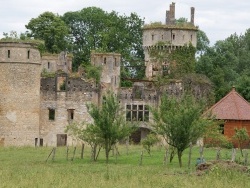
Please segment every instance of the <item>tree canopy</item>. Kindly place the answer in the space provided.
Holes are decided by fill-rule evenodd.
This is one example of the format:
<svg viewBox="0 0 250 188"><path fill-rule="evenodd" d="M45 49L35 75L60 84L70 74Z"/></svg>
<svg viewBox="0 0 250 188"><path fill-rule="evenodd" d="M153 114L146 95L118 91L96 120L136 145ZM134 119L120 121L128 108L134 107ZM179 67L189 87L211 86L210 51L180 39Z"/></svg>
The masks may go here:
<svg viewBox="0 0 250 188"><path fill-rule="evenodd" d="M164 137L165 141L172 147L176 148L180 167L182 166L182 161L181 159L183 151L192 143L196 142L198 138L202 137L205 132L207 128L211 124L212 118L211 120L202 117L203 109L204 109L202 103L198 101L191 95L186 94L179 98L174 97L162 96L161 103L158 108L152 110L154 122L153 126L156 132Z"/></svg>
<svg viewBox="0 0 250 188"><path fill-rule="evenodd" d="M30 30L29 34L28 35L29 37L33 37L36 39L44 40L45 42L45 46L47 51L51 53L58 53L62 51L67 49L68 44L66 39L68 38L69 34L69 29L68 27L60 17L60 16L55 14L51 12L44 12L36 18L32 18L29 22L25 27Z"/></svg>

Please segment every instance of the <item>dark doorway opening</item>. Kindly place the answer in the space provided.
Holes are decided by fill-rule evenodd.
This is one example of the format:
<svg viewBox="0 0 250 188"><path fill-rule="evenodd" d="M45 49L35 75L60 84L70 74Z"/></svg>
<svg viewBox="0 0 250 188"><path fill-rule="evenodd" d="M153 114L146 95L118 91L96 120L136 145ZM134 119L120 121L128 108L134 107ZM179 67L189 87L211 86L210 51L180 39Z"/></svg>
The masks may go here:
<svg viewBox="0 0 250 188"><path fill-rule="evenodd" d="M66 146L67 144L67 134L57 134L57 146Z"/></svg>

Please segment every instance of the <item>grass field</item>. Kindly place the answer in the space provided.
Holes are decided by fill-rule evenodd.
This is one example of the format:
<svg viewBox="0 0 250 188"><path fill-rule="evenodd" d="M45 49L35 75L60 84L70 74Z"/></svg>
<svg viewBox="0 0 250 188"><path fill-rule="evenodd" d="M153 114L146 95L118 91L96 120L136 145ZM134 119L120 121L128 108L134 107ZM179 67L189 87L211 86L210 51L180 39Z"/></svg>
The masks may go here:
<svg viewBox="0 0 250 188"><path fill-rule="evenodd" d="M81 147L77 148L75 158L72 162L70 159L73 154L73 147L70 147L69 154L69 161L66 160L66 147L61 147L56 149L56 154L53 162L50 157L47 163L45 161L53 148L48 147L34 148L24 147L18 148L14 147L0 148L0 187L92 187L136 187L186 187L214 187L212 188L223 187L232 188L239 187L244 188L250 187L250 173L244 173L233 170L226 170L221 168L215 167L203 176L196 176L195 169L196 158L200 156L198 148L193 149L192 154L191 169L187 169L188 150L183 154L183 168L179 168L176 156L171 164L163 165L164 149L154 147L150 156L145 152L143 158L142 165L139 165L140 155L142 150L142 146L130 146L128 156L124 146L119 146L120 155L116 157L111 154L109 166L105 162L104 152L101 152L97 162L90 162L90 148L86 146L84 154L84 159L80 159L80 153ZM216 154L215 150L204 148L204 155L207 161L215 159ZM220 155L224 158L230 158L230 150L222 150Z"/></svg>

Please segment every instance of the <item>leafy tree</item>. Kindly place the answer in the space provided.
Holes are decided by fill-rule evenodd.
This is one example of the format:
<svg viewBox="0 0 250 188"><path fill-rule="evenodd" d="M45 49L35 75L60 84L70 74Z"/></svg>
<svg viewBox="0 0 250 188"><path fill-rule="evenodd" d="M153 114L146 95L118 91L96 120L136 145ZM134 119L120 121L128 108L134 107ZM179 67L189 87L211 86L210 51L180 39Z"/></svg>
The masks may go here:
<svg viewBox="0 0 250 188"><path fill-rule="evenodd" d="M151 155L151 147L159 141L159 140L156 134L151 133L147 135L147 137L141 140L141 144L142 144L144 149L148 152L149 155Z"/></svg>
<svg viewBox="0 0 250 188"><path fill-rule="evenodd" d="M206 51L209 47L209 44L210 42L205 32L201 30L198 30L197 35L197 47L196 47L198 55L201 55L206 52Z"/></svg>
<svg viewBox="0 0 250 188"><path fill-rule="evenodd" d="M55 14L51 12L45 12L41 14L36 18L32 18L29 22L25 27L29 30L30 30L29 35L29 37L33 37L36 39L44 40L45 42L45 46L47 51L51 53L58 53L62 51L67 49L68 42L67 39L69 36L69 29L62 19L61 20L60 16Z"/></svg>
<svg viewBox="0 0 250 188"><path fill-rule="evenodd" d="M138 62L137 59L141 62L144 58L142 46L142 30L143 20L138 16L134 13L131 13L130 16L122 15L124 16L118 15L118 12L113 11L109 13L99 8L95 7L84 8L79 11L65 13L62 18L69 27L73 38L72 43L73 43L74 65L76 69L80 63L84 62L86 63L90 61L90 50L97 50L105 52L114 52L121 53L123 60L125 64L133 65ZM141 69L137 69L138 72Z"/></svg>
<svg viewBox="0 0 250 188"><path fill-rule="evenodd" d="M189 147L189 144L197 141L197 139L203 136L207 128L213 120L204 118L201 116L203 112L203 105L199 102L194 99L194 97L186 94L179 98L163 96L161 100L161 103L157 109L152 109L153 118L155 122L154 126L155 130L158 134L162 135L163 137L169 145L176 148L180 167L182 167L182 154L185 149Z"/></svg>
<svg viewBox="0 0 250 188"><path fill-rule="evenodd" d="M243 150L242 152L243 148L243 143L248 140L249 140L249 136L247 131L246 128L239 128L241 129L235 128L235 133L233 137L233 138L237 140L239 148L240 148L241 154L243 158Z"/></svg>

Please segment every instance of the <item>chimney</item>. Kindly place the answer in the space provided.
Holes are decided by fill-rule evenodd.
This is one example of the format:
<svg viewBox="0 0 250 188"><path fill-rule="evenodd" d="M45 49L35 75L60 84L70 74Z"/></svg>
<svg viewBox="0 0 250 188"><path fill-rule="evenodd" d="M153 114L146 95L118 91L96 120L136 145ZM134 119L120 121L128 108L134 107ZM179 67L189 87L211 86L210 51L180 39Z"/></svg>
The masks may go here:
<svg viewBox="0 0 250 188"><path fill-rule="evenodd" d="M175 4L173 1L172 4L170 6L170 23L173 24L175 23Z"/></svg>
<svg viewBox="0 0 250 188"><path fill-rule="evenodd" d="M170 11L167 10L166 13L166 22L165 22L167 26L170 22Z"/></svg>
<svg viewBox="0 0 250 188"><path fill-rule="evenodd" d="M190 19L191 24L195 25L194 24L194 18L195 8L193 7L191 7L191 21Z"/></svg>

